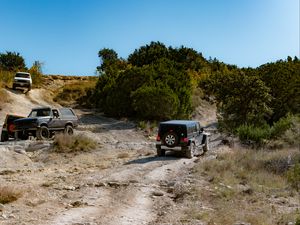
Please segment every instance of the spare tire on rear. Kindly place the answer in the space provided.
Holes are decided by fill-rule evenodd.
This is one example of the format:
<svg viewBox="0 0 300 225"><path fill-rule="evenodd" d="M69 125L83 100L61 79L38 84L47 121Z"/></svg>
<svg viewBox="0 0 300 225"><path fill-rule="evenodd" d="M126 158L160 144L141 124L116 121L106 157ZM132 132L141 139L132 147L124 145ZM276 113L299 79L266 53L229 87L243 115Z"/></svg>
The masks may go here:
<svg viewBox="0 0 300 225"><path fill-rule="evenodd" d="M179 141L177 134L173 132L169 132L167 133L163 136L163 140L164 144L168 147L173 147L177 145L178 143L178 139Z"/></svg>

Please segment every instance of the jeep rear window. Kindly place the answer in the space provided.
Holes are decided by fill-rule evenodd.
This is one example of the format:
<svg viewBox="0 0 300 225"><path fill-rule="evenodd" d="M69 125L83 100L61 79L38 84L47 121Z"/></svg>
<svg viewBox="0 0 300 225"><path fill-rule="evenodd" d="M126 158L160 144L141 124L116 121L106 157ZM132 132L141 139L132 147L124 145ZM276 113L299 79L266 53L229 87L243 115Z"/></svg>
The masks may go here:
<svg viewBox="0 0 300 225"><path fill-rule="evenodd" d="M50 116L50 114L51 110L49 109L34 109L36 110L32 110L28 117L39 117Z"/></svg>
<svg viewBox="0 0 300 225"><path fill-rule="evenodd" d="M18 73L14 76L17 77L26 78L30 78L29 74L26 74Z"/></svg>
<svg viewBox="0 0 300 225"><path fill-rule="evenodd" d="M182 125L165 124L161 124L159 129L159 133L162 135L163 135L167 132L171 131L171 130L176 133L180 134L182 133L186 134L187 130L186 132L186 126Z"/></svg>
<svg viewBox="0 0 300 225"><path fill-rule="evenodd" d="M61 114L64 116L75 116L72 110L71 110L67 108L64 108L60 109Z"/></svg>

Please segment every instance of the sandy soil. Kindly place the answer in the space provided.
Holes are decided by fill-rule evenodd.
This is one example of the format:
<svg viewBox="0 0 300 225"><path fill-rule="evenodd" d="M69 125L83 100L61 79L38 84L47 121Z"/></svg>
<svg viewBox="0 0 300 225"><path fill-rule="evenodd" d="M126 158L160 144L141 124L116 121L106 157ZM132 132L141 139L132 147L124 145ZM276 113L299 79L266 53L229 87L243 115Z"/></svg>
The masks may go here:
<svg viewBox="0 0 300 225"><path fill-rule="evenodd" d="M134 123L107 118L92 111L76 110L80 120L80 125L76 133L87 136L97 141L99 145L97 149L90 152L63 154L51 152L51 142L19 141L12 141L0 144L0 184L21 190L23 194L21 198L0 208L0 225L92 225L123 224L169 224L165 222L161 222L160 218L171 211L176 199L189 170L198 162L200 158L186 159L176 155L169 154L165 157L156 157L154 140L144 135L143 131L138 130ZM37 89L25 94L8 90L7 94L11 96L12 102L6 105L0 113L0 123L3 122L3 117L8 112L26 116L32 107L51 104L43 100L43 91ZM214 127L210 127L212 134L211 151L204 155L200 156L201 160L206 158L213 157L220 143L217 133L214 133ZM215 121L200 121L207 125Z"/></svg>

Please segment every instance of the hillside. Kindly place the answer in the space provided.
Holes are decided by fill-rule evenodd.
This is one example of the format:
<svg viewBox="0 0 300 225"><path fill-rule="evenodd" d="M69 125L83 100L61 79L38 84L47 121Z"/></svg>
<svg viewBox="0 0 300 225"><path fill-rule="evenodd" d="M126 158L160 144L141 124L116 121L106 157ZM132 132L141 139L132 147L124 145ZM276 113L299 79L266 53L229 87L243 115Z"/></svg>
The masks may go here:
<svg viewBox="0 0 300 225"><path fill-rule="evenodd" d="M0 221L2 225L23 224L39 225L104 224L212 224L208 221L214 221L214 224L232 224L241 221L251 221L251 224L273 224L279 221L286 222L295 221L297 209L300 205L298 194L290 195L285 182L281 180L283 186L272 186L268 183L254 183L246 178L247 182L236 186L231 186L231 178L223 181L217 174L226 170L233 173L236 168L231 166L231 160L238 156L240 150L248 151L236 144L224 145L221 140L227 140L215 130L215 108L206 102L202 107L198 109L202 114L195 114L211 133L211 149L207 154L188 159L170 153L165 157L156 157L154 137L144 131L137 128L135 123L125 120L118 120L106 117L92 110L75 110L80 119L80 125L75 133L97 144L96 149L88 151L69 153L60 153L53 150L53 141L40 142L32 141L12 141L0 144L0 200L3 192L19 191L20 195L19 199L8 204L0 204ZM34 89L26 94L9 90L4 90L11 102L2 106L1 117L7 112L26 115L32 107L40 105L59 105L50 101L46 89ZM62 82L54 79L51 87L58 88ZM232 210L228 210L228 217L219 207L228 208L229 204ZM245 200L249 206L244 209L239 207ZM276 155L268 156L269 163ZM256 212L258 204L263 212ZM280 151L281 156L285 158L285 151ZM233 207L227 200L236 202ZM251 185L261 185L261 189ZM294 150L290 150L294 154L299 154ZM280 179L275 177L269 181Z"/></svg>

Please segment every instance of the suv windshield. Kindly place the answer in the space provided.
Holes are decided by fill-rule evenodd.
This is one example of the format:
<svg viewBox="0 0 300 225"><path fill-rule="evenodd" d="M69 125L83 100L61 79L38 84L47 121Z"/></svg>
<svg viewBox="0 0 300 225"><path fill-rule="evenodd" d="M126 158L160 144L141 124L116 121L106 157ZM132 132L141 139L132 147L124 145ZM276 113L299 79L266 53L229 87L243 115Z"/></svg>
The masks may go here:
<svg viewBox="0 0 300 225"><path fill-rule="evenodd" d="M19 73L18 72L15 76L15 77L26 78L30 78L29 74Z"/></svg>
<svg viewBox="0 0 300 225"><path fill-rule="evenodd" d="M50 116L50 114L51 110L48 108L44 109L36 109L32 110L28 117L39 117Z"/></svg>

